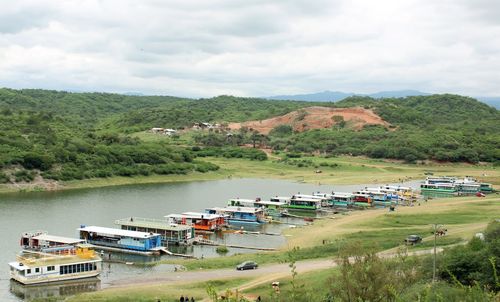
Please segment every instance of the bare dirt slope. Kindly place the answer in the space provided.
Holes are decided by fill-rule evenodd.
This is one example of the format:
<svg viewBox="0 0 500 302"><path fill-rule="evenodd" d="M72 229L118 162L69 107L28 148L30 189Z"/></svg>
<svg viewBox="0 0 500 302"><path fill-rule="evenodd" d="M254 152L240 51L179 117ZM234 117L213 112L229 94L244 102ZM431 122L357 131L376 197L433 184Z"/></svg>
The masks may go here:
<svg viewBox="0 0 500 302"><path fill-rule="evenodd" d="M370 124L388 126L389 124L371 110L359 107L347 108L333 108L329 107L313 106L294 111L287 114L259 121L249 121L241 123L233 123L229 124L229 129L236 130L244 126L255 130L263 134L268 134L274 128L279 125L289 125L293 127L294 131L300 132L313 129L329 128L342 119L333 117L340 115L349 127L357 130L361 129L364 125Z"/></svg>

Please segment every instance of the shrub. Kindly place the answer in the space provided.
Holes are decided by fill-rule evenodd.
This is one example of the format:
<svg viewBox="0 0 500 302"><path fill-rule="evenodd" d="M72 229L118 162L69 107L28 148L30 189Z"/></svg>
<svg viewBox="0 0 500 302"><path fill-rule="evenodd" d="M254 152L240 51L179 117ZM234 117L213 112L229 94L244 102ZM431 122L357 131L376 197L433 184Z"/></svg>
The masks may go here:
<svg viewBox="0 0 500 302"><path fill-rule="evenodd" d="M0 173L0 183L6 183L10 181L10 179L5 173L1 172Z"/></svg>
<svg viewBox="0 0 500 302"><path fill-rule="evenodd" d="M29 169L34 169L47 170L51 168L54 162L53 158L45 154L41 153L40 153L31 152L24 155L22 164L24 168Z"/></svg>

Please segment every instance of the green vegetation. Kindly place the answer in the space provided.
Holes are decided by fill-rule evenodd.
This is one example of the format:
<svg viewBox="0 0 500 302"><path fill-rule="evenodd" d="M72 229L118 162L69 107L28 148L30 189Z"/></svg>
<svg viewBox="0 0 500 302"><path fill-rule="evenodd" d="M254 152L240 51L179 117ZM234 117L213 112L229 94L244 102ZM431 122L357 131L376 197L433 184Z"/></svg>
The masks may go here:
<svg viewBox="0 0 500 302"><path fill-rule="evenodd" d="M432 256L416 257L410 257L401 250L394 259L384 259L371 249L360 246L358 241L344 246L338 253L338 268L316 271L298 275L295 268L295 259L289 260L291 271L291 276L274 280L280 282L280 291L276 292L266 283L245 290L244 293L262 297L262 301L387 301L427 301L425 302L454 301L474 302L481 301L496 301L500 297L498 276L496 272L499 267L498 241L500 237L500 223L494 222L488 226L486 233L486 240L473 239L465 246L454 247L439 256L438 272L443 272L437 282L432 282ZM482 254L471 255L470 252ZM474 265L480 262L484 265ZM470 256L484 256L472 258Z"/></svg>
<svg viewBox="0 0 500 302"><path fill-rule="evenodd" d="M336 124L336 131L326 129L322 130L314 130L295 134L278 129L270 133L270 144L274 149L304 152L320 151L336 155L341 154L366 155L375 158L389 158L402 159L412 163L417 160L430 159L441 161L463 161L475 163L479 161L498 161L500 157L500 115L498 110L470 98L453 95L433 95L391 99L377 100L365 97L354 97L335 103L335 107L343 107L362 106L368 109L372 109L391 125L390 129L380 126L366 126L360 131L355 131L344 127L346 123L341 120Z"/></svg>
<svg viewBox="0 0 500 302"><path fill-rule="evenodd" d="M76 94L60 92L33 90L16 91L0 88L0 130L3 134L0 138L0 183L17 182L31 182L39 175L46 179L67 181L77 179L103 178L114 176L147 176L153 174L163 175L172 174L185 174L193 171L204 172L218 170L217 165L197 160L192 151L163 142L148 142L113 131L104 130L95 126L109 115L148 106L157 105L162 102L178 100L174 98L139 98L105 94Z"/></svg>
<svg viewBox="0 0 500 302"><path fill-rule="evenodd" d="M216 252L219 254L224 255L228 253L229 251L229 249L225 246L219 246L216 248Z"/></svg>
<svg viewBox="0 0 500 302"><path fill-rule="evenodd" d="M207 282L201 282L189 284L183 284L182 286L169 284L159 285L142 285L135 287L110 289L103 291L81 294L64 299L64 301L75 302L148 302L152 301L155 302L159 300L163 302L178 302L181 295L192 297L197 301L201 301L206 295L206 288L209 287L218 291L237 286L249 280L245 278L235 278L228 280L214 280ZM62 300L56 298L54 301Z"/></svg>
<svg viewBox="0 0 500 302"><path fill-rule="evenodd" d="M99 93L74 93L40 90L22 90L0 89L0 183L29 182L39 179L48 179L65 181L100 178L160 175L181 175L195 171L204 173L218 169L214 157L251 159L263 162L267 157L266 153L247 147L268 146L276 152L283 151L282 163L300 168L338 169L328 161L319 162L309 158L302 158L304 153L320 153L327 157L350 155L365 155L375 158L394 158L412 162L425 159L433 159L441 161L496 162L500 159L500 114L497 110L470 98L453 95L440 95L376 100L364 97L353 97L337 103L322 103L279 101L225 96L198 100L161 96L128 96ZM265 119L313 105L341 107L362 106L373 110L391 124L390 130L380 126L367 126L359 131L352 130L339 115L332 118L337 122L334 128L295 133L289 126L279 125L266 136L247 128L227 133L224 129L226 123ZM145 135L143 131L153 127L188 128L195 122L221 123L221 128L208 131L185 131L170 138L160 135ZM196 158L213 157L203 162Z"/></svg>
<svg viewBox="0 0 500 302"><path fill-rule="evenodd" d="M139 285L132 288L115 288L93 293L79 295L68 301L131 301L135 298L139 301L153 300L160 297L164 301L175 301L175 297L188 292L198 300L207 297L206 288L210 289L211 295L215 292L223 293L228 289L239 288L251 301L260 295L263 301L330 301L369 301L366 295L383 297L382 301L493 301L498 289L495 279L495 268L498 272L500 223L494 220L498 208L499 196L489 196L485 198L465 197L434 200L415 207L398 207L395 213L384 210L360 211L330 219L319 220L307 227L291 229L287 232L289 240L286 250L253 254L228 256L218 258L193 260L178 260L173 263L184 265L189 270L232 268L245 260L254 260L262 267L269 263L289 263L292 269L298 261L314 258L338 259L341 267L304 273L280 274L269 274L245 280L217 281L213 283L188 283ZM406 254L424 248L429 249L434 245L430 224L445 221L448 231L445 237L438 237L437 246L447 247L444 252L438 254L437 269L438 282L432 284L432 257L426 256L415 258ZM416 233L424 237L423 243L412 247L401 246L402 242L407 235ZM461 222L451 219L449 212L456 212L458 217L466 211L476 219ZM280 281L281 294L277 297L269 284L273 281ZM470 238L477 232L484 232L485 242ZM345 298L347 288L352 297L360 296L362 300ZM387 258L384 254L398 254L395 259ZM345 257L356 256L353 262L348 262ZM466 245L459 244L465 240L470 240ZM383 254L375 255L380 250L385 250ZM302 262L302 268L308 267Z"/></svg>
<svg viewBox="0 0 500 302"><path fill-rule="evenodd" d="M294 254L294 260L316 259L335 256L342 246L358 241L363 248L371 248L377 251L385 250L401 246L405 238L411 234L418 234L424 237L424 242L408 249L414 250L432 246L431 225L437 221L446 225L448 232L446 236L437 240L437 246L445 246L460 243L467 239L475 232L483 228L487 222L497 217L499 197L490 196L479 200L475 197L455 198L434 201L415 207L400 207L394 212L388 213L384 210L357 211L351 214L337 217L333 220L327 219L315 221L313 225L287 230L288 239L287 248L296 247ZM228 268L234 267L241 262L249 260L249 256L244 254L210 259L166 260L161 263L171 263L183 265L189 270ZM286 262L288 255L287 249L276 252L263 252L250 255L251 259L260 264ZM449 221L449 212L454 212L458 218L464 212L474 215L474 219L461 222ZM423 218L414 219L419 216Z"/></svg>

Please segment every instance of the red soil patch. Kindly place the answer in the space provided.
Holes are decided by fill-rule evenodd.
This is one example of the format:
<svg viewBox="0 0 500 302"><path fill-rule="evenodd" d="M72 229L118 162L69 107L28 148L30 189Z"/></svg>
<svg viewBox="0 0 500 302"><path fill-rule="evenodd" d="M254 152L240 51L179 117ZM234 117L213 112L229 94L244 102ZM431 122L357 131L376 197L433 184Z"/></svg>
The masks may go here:
<svg viewBox="0 0 500 302"><path fill-rule="evenodd" d="M283 115L259 121L249 121L241 123L230 123L228 127L233 130L237 130L244 126L257 131L263 134L268 134L274 128L279 125L290 125L296 131L302 132L307 130L329 128L336 124L333 116L341 116L350 128L357 130L362 129L366 124L389 126L389 124L371 110L359 107L349 108L336 108L315 106L305 108Z"/></svg>

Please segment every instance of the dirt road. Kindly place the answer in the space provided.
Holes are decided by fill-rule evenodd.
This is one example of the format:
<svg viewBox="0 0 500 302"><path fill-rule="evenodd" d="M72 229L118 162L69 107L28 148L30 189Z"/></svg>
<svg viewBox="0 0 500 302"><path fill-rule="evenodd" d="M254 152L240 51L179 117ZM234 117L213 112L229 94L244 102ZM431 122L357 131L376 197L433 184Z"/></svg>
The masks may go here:
<svg viewBox="0 0 500 302"><path fill-rule="evenodd" d="M237 278L258 277L238 288L242 290L256 286L263 283L270 282L274 280L286 277L291 275L289 264L283 263L281 264L275 264L265 265L255 270L238 271L233 268L229 269L204 270L196 271L174 272L166 272L150 274L139 278L129 278L113 281L108 288L115 288L132 286L151 285L165 283L188 283L233 278ZM320 259L316 260L310 260L300 261L296 263L296 270L299 274L317 270L321 270L331 268L337 266L333 259ZM422 255L432 253L433 249L417 251L408 253L408 255ZM380 257L387 258L395 257L397 253L384 251L379 253ZM436 251L441 252L443 248L438 248Z"/></svg>

